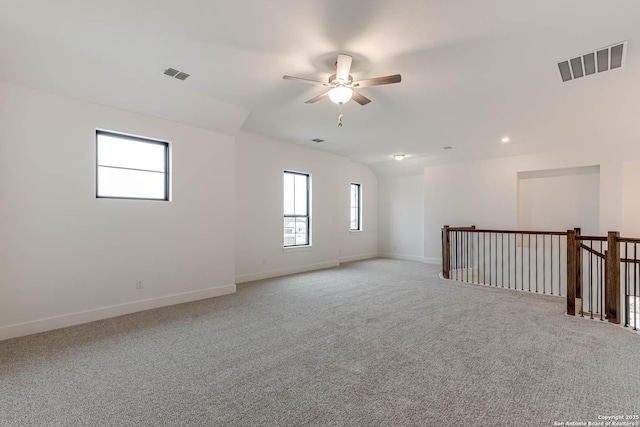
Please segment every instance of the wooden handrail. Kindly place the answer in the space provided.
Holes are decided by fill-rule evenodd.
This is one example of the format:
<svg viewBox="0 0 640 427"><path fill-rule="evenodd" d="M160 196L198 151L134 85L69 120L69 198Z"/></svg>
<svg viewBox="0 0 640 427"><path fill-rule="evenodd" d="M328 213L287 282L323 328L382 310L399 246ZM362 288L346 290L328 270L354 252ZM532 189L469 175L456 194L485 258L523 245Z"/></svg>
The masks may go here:
<svg viewBox="0 0 640 427"><path fill-rule="evenodd" d="M514 234L537 235L559 235L564 236L568 234L566 232L550 231L536 231L514 230L501 230L483 229L479 229L467 227L449 227L448 229L450 232L455 231L463 231L476 232L491 233Z"/></svg>
<svg viewBox="0 0 640 427"><path fill-rule="evenodd" d="M583 244L581 244L580 247L593 254L599 257L604 259L605 258L604 254L601 253Z"/></svg>
<svg viewBox="0 0 640 427"><path fill-rule="evenodd" d="M616 240L620 243L640 243L640 238L628 238L620 237Z"/></svg>
<svg viewBox="0 0 640 427"><path fill-rule="evenodd" d="M590 236L578 235L580 236L576 236L576 240L585 241L583 240L602 241L606 241L609 239L605 236Z"/></svg>

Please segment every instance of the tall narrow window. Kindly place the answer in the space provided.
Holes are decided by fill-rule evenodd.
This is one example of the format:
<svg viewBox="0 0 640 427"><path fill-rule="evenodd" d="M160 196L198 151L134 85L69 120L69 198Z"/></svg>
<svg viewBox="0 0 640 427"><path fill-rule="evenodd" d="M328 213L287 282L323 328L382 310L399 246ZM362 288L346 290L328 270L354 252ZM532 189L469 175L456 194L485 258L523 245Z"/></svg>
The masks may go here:
<svg viewBox="0 0 640 427"><path fill-rule="evenodd" d="M169 200L169 144L165 142L102 131L96 131L96 198L114 198L160 200Z"/></svg>
<svg viewBox="0 0 640 427"><path fill-rule="evenodd" d="M351 183L350 210L350 231L361 231L361 184Z"/></svg>
<svg viewBox="0 0 640 427"><path fill-rule="evenodd" d="M310 191L310 178L308 174L300 173L296 172L284 171L284 247L299 246L309 245L310 215L310 201L309 197Z"/></svg>

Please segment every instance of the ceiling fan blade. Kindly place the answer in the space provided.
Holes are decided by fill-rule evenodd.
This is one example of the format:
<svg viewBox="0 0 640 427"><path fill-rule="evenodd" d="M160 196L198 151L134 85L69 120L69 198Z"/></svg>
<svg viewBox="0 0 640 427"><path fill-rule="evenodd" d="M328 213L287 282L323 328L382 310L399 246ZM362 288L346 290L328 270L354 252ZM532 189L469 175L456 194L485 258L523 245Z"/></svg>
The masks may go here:
<svg viewBox="0 0 640 427"><path fill-rule="evenodd" d="M401 74L397 74L393 75L375 78L354 82L352 86L355 88L358 88L374 86L389 84L397 83L401 82Z"/></svg>
<svg viewBox="0 0 640 427"><path fill-rule="evenodd" d="M302 78L285 75L284 74L283 79L288 80L297 81L303 83L322 86L328 86L328 83L313 80L309 79Z"/></svg>
<svg viewBox="0 0 640 427"><path fill-rule="evenodd" d="M306 103L314 103L328 96L328 91L327 91L305 102Z"/></svg>
<svg viewBox="0 0 640 427"><path fill-rule="evenodd" d="M371 102L371 100L367 98L358 92L354 90L353 91L352 98L350 98L361 105L365 105Z"/></svg>
<svg viewBox="0 0 640 427"><path fill-rule="evenodd" d="M346 83L349 79L349 75L352 62L352 58L350 55L342 54L338 54L337 58L336 69L336 80L340 83Z"/></svg>

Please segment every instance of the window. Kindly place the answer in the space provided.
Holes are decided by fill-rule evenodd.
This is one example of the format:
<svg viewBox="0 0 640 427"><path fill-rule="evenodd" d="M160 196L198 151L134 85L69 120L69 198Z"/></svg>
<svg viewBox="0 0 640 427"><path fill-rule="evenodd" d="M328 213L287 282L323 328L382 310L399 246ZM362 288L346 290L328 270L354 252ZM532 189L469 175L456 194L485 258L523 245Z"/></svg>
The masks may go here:
<svg viewBox="0 0 640 427"><path fill-rule="evenodd" d="M284 171L284 247L299 246L309 245L310 217L309 213L310 207L309 199L310 189L310 178L308 174L300 173L296 172Z"/></svg>
<svg viewBox="0 0 640 427"><path fill-rule="evenodd" d="M350 231L361 231L361 185L359 184L351 183L350 210Z"/></svg>
<svg viewBox="0 0 640 427"><path fill-rule="evenodd" d="M169 200L169 144L165 142L101 131L96 131L96 198L117 198L130 199Z"/></svg>

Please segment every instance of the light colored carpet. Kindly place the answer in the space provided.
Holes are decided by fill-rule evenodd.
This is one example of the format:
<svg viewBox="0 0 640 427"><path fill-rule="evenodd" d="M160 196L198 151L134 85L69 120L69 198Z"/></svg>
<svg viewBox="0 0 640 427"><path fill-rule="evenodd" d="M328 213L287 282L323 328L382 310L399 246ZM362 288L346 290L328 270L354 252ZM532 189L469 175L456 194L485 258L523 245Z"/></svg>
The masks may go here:
<svg viewBox="0 0 640 427"><path fill-rule="evenodd" d="M640 415L640 336L605 323L564 316L564 299L439 280L437 267L405 261L379 259L345 264L337 268L239 285L237 294L154 310L7 341L0 342L0 424L14 426L107 426L183 425L188 426L252 426L269 425L324 426L358 425L367 426L552 426L554 421L597 421L599 415Z"/></svg>

